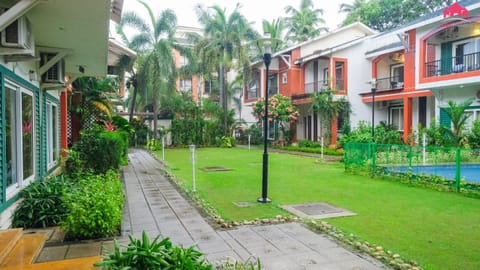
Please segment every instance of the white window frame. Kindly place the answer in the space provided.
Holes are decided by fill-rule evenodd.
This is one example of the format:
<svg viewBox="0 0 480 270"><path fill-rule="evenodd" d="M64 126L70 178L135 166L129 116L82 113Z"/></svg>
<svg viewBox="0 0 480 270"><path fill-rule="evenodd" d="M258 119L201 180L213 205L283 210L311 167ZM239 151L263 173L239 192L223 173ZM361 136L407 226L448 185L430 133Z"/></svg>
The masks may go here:
<svg viewBox="0 0 480 270"><path fill-rule="evenodd" d="M9 88L15 92L15 108L13 120L15 121L14 132L15 138L12 138L13 158L16 162L16 172L14 172L16 176L16 183L6 187L6 199L8 200L15 196L22 188L28 185L35 180L36 162L36 158L35 151L36 147L35 142L36 135L35 130L36 130L35 123L35 98L33 92L19 85L13 81L6 79L5 82L5 88ZM32 134L33 138L32 145L32 173L33 174L24 179L23 170L23 139L18 140L20 134L22 134L22 94L29 95L32 99Z"/></svg>
<svg viewBox="0 0 480 270"><path fill-rule="evenodd" d="M471 114L471 117L468 118L465 124L465 129L470 131L473 126L473 122L480 119L480 109L468 109L464 111L466 112L465 113Z"/></svg>
<svg viewBox="0 0 480 270"><path fill-rule="evenodd" d="M389 108L389 124L391 124L395 126L397 130L403 132L404 130L403 122L404 120L404 107L402 106L394 106ZM399 115L399 123L393 123L393 119L394 111L398 111Z"/></svg>
<svg viewBox="0 0 480 270"><path fill-rule="evenodd" d="M192 92L193 88L193 85L191 77L190 79L181 79L180 82L180 91L185 92ZM188 81L189 83L189 84L187 83Z"/></svg>
<svg viewBox="0 0 480 270"><path fill-rule="evenodd" d="M47 104L47 169L50 169L54 167L58 164L59 150L59 125L58 108L58 104L48 101ZM54 123L53 114L53 108L55 108L55 113L56 115L55 120L56 120ZM57 131L54 133L54 129ZM54 137L53 135L57 135Z"/></svg>

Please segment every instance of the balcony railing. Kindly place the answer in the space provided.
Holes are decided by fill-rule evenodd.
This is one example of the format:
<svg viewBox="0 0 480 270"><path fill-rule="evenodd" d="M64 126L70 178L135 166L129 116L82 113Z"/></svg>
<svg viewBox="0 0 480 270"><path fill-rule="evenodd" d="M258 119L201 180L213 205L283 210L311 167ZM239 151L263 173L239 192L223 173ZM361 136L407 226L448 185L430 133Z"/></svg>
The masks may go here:
<svg viewBox="0 0 480 270"><path fill-rule="evenodd" d="M305 93L308 94L325 91L326 90L328 89L328 81L326 80L322 80L320 81L313 82L307 83L305 83Z"/></svg>
<svg viewBox="0 0 480 270"><path fill-rule="evenodd" d="M380 78L376 80L376 90L379 91L385 91L401 89L404 87L404 78L399 76L394 76L392 77Z"/></svg>
<svg viewBox="0 0 480 270"><path fill-rule="evenodd" d="M425 63L425 77L432 77L451 74L454 73L459 73L471 71L480 70L480 52L474 52L476 53L467 54L459 56L448 58L443 58L439 60L428 62Z"/></svg>

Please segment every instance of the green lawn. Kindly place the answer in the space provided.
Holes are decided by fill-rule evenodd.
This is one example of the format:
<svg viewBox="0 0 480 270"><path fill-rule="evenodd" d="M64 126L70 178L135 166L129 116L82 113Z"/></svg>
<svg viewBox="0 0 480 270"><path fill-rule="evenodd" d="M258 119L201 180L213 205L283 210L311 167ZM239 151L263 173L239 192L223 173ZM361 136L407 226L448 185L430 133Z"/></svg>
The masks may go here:
<svg viewBox="0 0 480 270"><path fill-rule="evenodd" d="M257 204L256 199L261 196L262 151L241 149L200 148L196 150L196 175L197 189L200 195L214 206L225 219L239 221L285 214L277 205L324 201L357 213L357 216L331 219L328 222L345 232L357 235L362 239L382 246L400 254L404 257L416 260L424 269L480 269L480 200L453 193L441 192L394 182L345 173L342 164L323 163L319 159L274 153L269 153L269 197L274 201L270 204ZM191 188L191 153L186 149L166 149L165 157L170 171L185 182L187 188ZM213 166L226 166L232 171L216 172L205 172L199 169ZM237 207L234 202L254 202L252 207Z"/></svg>

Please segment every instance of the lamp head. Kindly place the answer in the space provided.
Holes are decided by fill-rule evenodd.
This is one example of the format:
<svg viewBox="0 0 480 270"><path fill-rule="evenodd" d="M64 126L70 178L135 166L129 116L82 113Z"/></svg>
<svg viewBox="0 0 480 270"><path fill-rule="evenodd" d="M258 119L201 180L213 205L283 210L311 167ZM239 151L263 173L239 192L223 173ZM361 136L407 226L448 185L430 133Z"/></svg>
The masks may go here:
<svg viewBox="0 0 480 270"><path fill-rule="evenodd" d="M264 54L271 54L272 52L271 44L272 44L271 40L271 36L270 33L266 32L264 34Z"/></svg>

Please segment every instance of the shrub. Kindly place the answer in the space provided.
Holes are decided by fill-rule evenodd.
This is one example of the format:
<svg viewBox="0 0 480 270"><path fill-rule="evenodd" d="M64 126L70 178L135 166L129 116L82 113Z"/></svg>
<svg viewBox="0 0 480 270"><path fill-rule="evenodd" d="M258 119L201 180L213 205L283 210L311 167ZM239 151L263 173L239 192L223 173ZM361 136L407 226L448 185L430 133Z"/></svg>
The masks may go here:
<svg viewBox="0 0 480 270"><path fill-rule="evenodd" d="M13 216L12 227L34 228L54 226L65 218L67 212L67 208L64 202L62 196L66 194L70 190L71 186L63 177L56 177L49 179L45 179L41 182L36 182L31 184L21 192L20 196L24 199L16 209Z"/></svg>
<svg viewBox="0 0 480 270"><path fill-rule="evenodd" d="M312 148L320 148L321 146L322 145L318 142L311 141L307 140L300 140L298 141L298 145L299 147Z"/></svg>
<svg viewBox="0 0 480 270"><path fill-rule="evenodd" d="M230 148L235 146L235 138L234 138L230 136L222 136L221 138L221 142L220 147L226 148Z"/></svg>
<svg viewBox="0 0 480 270"><path fill-rule="evenodd" d="M93 170L95 173L100 174L106 173L109 169L118 169L120 165L125 163L128 149L128 133L120 131L107 131L97 127L91 130L81 132L81 137L79 141L75 143L72 149L78 153L78 156L71 157L74 159L80 159L80 164L83 170ZM67 159L67 166L66 168L68 173L78 170L78 167L73 167L70 165L78 165L79 161L72 162Z"/></svg>
<svg viewBox="0 0 480 270"><path fill-rule="evenodd" d="M157 140L153 138L149 140L148 139L147 146L148 150L153 151L157 151L162 149L162 143Z"/></svg>
<svg viewBox="0 0 480 270"><path fill-rule="evenodd" d="M117 269L175 269L179 270L196 269L200 270L205 269L212 269L211 265L207 263L202 258L203 254L196 250L194 247L186 248L174 246L168 238L160 240L158 235L151 243L147 235L144 231L141 239L136 239L130 235L130 243L123 250L115 239L113 252L108 253L102 262L97 263L96 266L101 266L104 270Z"/></svg>
<svg viewBox="0 0 480 270"><path fill-rule="evenodd" d="M122 186L115 171L111 170L104 175L95 175L87 173L77 177L75 188L69 193L65 195L65 203L69 211L65 219L60 224L66 233L68 238L75 239L87 239L100 238L115 235L118 231L122 219L123 193Z"/></svg>

